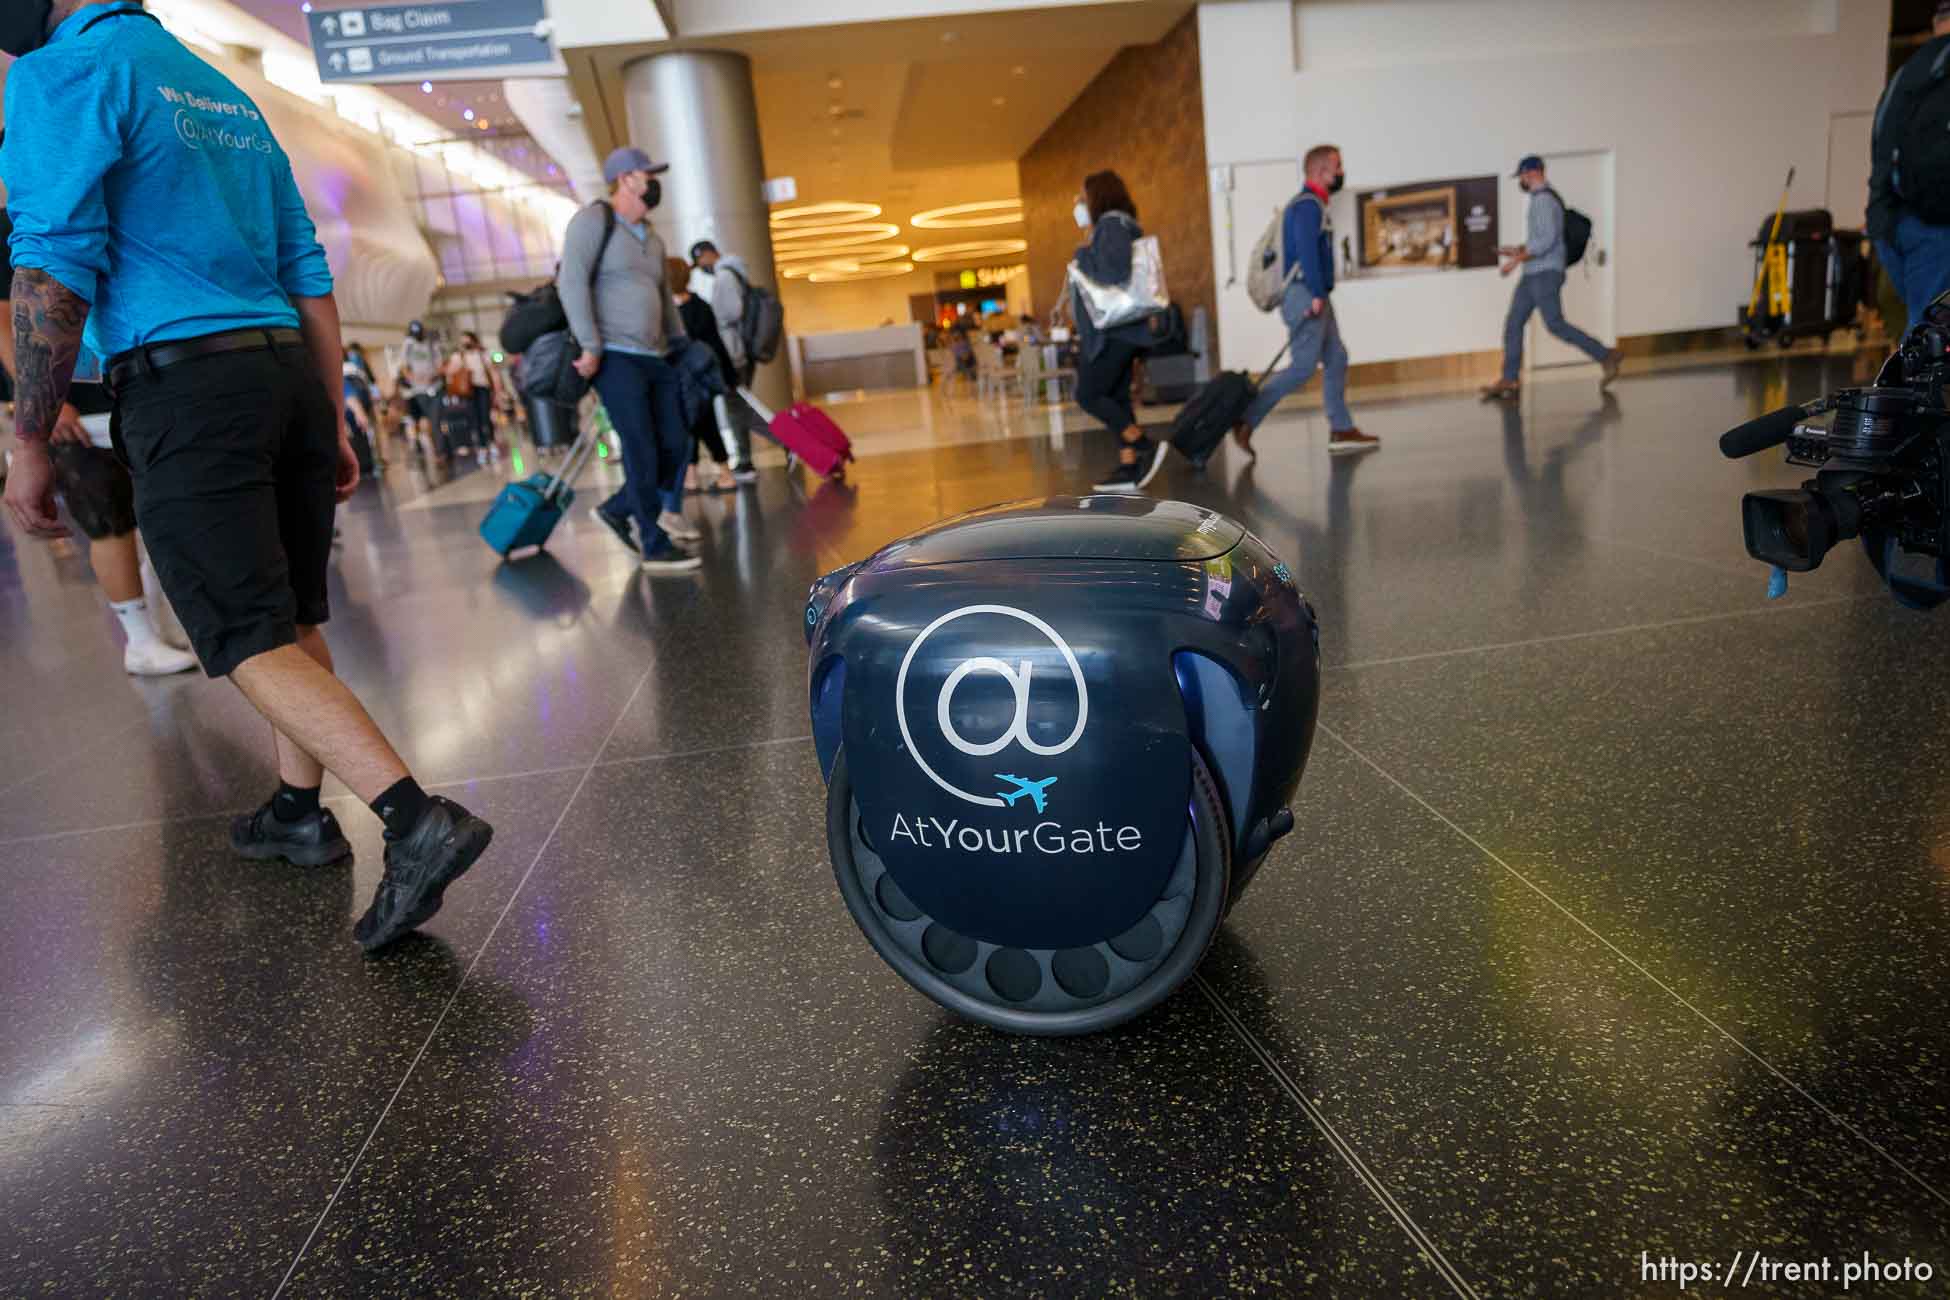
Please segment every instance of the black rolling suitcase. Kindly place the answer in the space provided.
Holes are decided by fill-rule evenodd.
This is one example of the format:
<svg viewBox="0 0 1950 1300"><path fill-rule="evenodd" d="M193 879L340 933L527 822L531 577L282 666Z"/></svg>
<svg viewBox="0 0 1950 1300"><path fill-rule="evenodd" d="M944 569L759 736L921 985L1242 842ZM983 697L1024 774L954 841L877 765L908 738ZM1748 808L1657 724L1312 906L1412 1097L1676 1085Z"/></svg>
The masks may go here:
<svg viewBox="0 0 1950 1300"><path fill-rule="evenodd" d="M1291 342L1290 338L1256 380L1243 371L1222 371L1194 394L1173 421L1170 437L1173 447L1197 468L1201 469L1227 434L1240 420L1265 379L1285 358Z"/></svg>
<svg viewBox="0 0 1950 1300"><path fill-rule="evenodd" d="M449 394L440 398L438 432L443 453L450 456L462 448L471 448L475 442L472 404L470 399Z"/></svg>

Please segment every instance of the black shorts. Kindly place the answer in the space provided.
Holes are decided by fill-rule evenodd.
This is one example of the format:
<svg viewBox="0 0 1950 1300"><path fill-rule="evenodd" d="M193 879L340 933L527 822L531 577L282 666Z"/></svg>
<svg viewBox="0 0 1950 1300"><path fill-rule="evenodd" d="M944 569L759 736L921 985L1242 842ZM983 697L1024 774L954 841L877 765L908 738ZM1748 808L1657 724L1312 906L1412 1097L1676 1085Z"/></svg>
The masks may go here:
<svg viewBox="0 0 1950 1300"><path fill-rule="evenodd" d="M439 395L430 393L417 393L408 397L407 404L408 412L413 419L437 425L440 417L441 404Z"/></svg>
<svg viewBox="0 0 1950 1300"><path fill-rule="evenodd" d="M74 521L92 542L128 535L136 530L131 475L121 459L106 449L65 441L52 444L49 449L58 487Z"/></svg>
<svg viewBox="0 0 1950 1300"><path fill-rule="evenodd" d="M209 677L224 677L252 656L295 643L297 627L324 623L328 617L327 577L334 523L339 436L333 406L301 346L198 357L132 379L118 388L112 433L133 477L136 517L159 579Z"/></svg>

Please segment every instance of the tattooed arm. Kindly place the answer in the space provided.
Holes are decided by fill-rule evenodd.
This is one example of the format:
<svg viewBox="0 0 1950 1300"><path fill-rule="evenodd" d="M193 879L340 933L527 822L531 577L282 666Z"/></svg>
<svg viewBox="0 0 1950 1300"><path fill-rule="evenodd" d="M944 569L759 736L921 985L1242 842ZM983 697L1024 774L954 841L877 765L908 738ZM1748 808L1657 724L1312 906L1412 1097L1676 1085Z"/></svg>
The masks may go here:
<svg viewBox="0 0 1950 1300"><path fill-rule="evenodd" d="M66 534L55 507L53 472L46 444L59 419L76 362L88 304L44 271L17 267L12 287L17 447L5 489L5 505L20 528L33 535L57 536Z"/></svg>
<svg viewBox="0 0 1950 1300"><path fill-rule="evenodd" d="M16 402L16 434L24 442L45 442L58 417L76 365L88 304L46 272L20 267L15 274L12 291Z"/></svg>

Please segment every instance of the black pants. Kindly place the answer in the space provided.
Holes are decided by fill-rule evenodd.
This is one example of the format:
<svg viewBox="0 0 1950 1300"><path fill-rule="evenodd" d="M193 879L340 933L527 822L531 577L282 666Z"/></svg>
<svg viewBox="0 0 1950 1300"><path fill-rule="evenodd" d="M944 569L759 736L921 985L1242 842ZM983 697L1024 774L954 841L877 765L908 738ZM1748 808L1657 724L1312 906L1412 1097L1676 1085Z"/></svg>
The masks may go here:
<svg viewBox="0 0 1950 1300"><path fill-rule="evenodd" d="M1133 364L1140 351L1135 345L1114 339L1103 339L1101 352L1093 358L1082 358L1078 365L1077 399L1080 406L1114 433L1120 433L1137 423L1131 397Z"/></svg>
<svg viewBox="0 0 1950 1300"><path fill-rule="evenodd" d="M493 393L488 387L477 387L472 390L471 398L475 443L484 450L494 442L492 417L493 407Z"/></svg>
<svg viewBox="0 0 1950 1300"><path fill-rule="evenodd" d="M118 385L112 436L132 475L136 517L161 583L209 677L223 677L254 656L295 643L297 627L321 624L329 617L327 582L336 502L339 432L334 407L302 346L195 357Z"/></svg>
<svg viewBox="0 0 1950 1300"><path fill-rule="evenodd" d="M715 402L705 404L692 427L693 443L691 461L693 465L700 463L703 453L708 450L714 462L722 466L732 466L727 449L716 419Z"/></svg>

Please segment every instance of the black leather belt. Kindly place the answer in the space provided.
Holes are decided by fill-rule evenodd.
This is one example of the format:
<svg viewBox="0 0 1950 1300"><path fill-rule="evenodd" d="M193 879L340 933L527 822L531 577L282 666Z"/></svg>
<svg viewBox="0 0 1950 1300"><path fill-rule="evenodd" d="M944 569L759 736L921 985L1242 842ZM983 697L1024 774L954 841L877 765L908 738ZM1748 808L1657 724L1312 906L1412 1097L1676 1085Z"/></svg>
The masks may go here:
<svg viewBox="0 0 1950 1300"><path fill-rule="evenodd" d="M287 328L249 328L143 346L119 354L110 360L106 373L111 389L120 390L133 380L185 361L218 354L267 350L289 346L302 346L303 338L298 330Z"/></svg>

